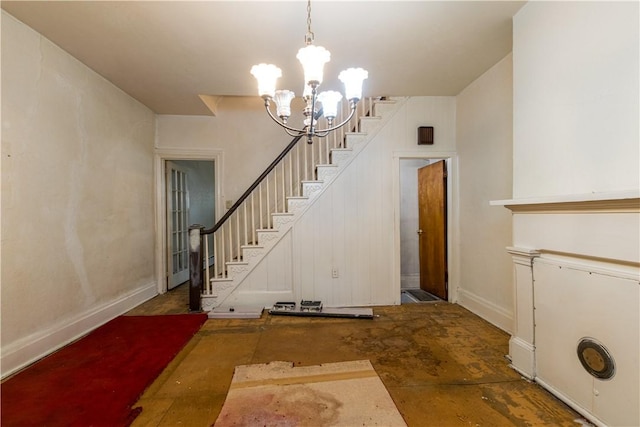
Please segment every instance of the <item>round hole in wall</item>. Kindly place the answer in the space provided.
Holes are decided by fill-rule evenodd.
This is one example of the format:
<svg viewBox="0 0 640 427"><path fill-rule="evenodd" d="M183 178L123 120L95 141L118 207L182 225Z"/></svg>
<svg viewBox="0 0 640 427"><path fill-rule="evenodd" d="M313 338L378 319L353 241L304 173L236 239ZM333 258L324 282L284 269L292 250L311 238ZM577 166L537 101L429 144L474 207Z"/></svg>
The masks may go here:
<svg viewBox="0 0 640 427"><path fill-rule="evenodd" d="M615 363L613 358L605 346L593 338L585 337L579 341L577 349L577 355L582 365L587 372L596 378L601 379L611 379L615 374Z"/></svg>

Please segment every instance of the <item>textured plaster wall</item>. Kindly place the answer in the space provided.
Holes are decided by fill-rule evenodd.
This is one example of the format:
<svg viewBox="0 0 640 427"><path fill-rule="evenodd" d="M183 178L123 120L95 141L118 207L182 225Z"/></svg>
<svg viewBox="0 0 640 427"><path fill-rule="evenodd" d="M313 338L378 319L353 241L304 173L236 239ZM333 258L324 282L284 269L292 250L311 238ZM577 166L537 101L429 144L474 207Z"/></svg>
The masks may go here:
<svg viewBox="0 0 640 427"><path fill-rule="evenodd" d="M3 358L7 346L14 348L24 342L88 315L154 282L153 171L154 114L149 110L40 35L2 11L2 285L1 298Z"/></svg>
<svg viewBox="0 0 640 427"><path fill-rule="evenodd" d="M457 97L457 144L460 172L460 197L461 285L460 303L478 312L478 307L469 306L469 298L502 312L505 319L513 315L512 268L511 258L504 248L511 244L512 226L510 211L489 205L490 200L511 198L512 184L512 56L508 55L461 92ZM510 331L510 322L498 325Z"/></svg>

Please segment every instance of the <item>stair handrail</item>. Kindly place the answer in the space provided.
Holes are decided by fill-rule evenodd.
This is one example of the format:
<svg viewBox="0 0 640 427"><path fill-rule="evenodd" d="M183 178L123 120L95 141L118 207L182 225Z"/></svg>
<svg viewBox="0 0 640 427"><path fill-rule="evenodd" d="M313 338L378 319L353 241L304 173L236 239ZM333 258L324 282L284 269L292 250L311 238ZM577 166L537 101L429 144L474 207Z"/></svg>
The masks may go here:
<svg viewBox="0 0 640 427"><path fill-rule="evenodd" d="M272 171L280 162L295 146L304 135L300 135L293 138L292 140L278 156L240 197L212 228L203 230L202 233L203 235L215 233L224 223L229 217L231 217L240 206Z"/></svg>
<svg viewBox="0 0 640 427"><path fill-rule="evenodd" d="M207 230L203 230L201 234L211 234L218 230L224 223L239 207L250 195L280 162L295 146L302 137L307 134L302 133L299 135L295 136L287 146L254 182L240 197L214 226ZM322 107L315 113L314 120L316 120L323 115L323 111ZM350 114L349 119L354 115ZM348 120L343 123L344 125Z"/></svg>

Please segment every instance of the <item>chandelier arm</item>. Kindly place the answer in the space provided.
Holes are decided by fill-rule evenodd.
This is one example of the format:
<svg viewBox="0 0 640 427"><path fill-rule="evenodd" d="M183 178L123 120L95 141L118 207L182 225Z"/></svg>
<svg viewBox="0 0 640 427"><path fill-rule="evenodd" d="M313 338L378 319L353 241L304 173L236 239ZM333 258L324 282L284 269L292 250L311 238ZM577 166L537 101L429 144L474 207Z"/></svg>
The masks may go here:
<svg viewBox="0 0 640 427"><path fill-rule="evenodd" d="M335 130L343 126L349 122L352 118L356 110L356 106L357 104L352 102L351 105L351 111L349 115L344 121L339 124L329 128L325 129L315 130L315 134L318 134L318 136L325 136L330 132ZM319 132L320 133L325 133L325 135L319 135Z"/></svg>
<svg viewBox="0 0 640 427"><path fill-rule="evenodd" d="M331 131L323 131L319 132L316 132L314 135L314 136L322 138L328 136L330 132Z"/></svg>
<svg viewBox="0 0 640 427"><path fill-rule="evenodd" d="M288 131L296 132L296 134L292 134L288 132L290 136L295 136L302 135L306 134L306 128L300 129L294 128L287 125L278 120L273 114L270 109L270 104L268 99L265 99L265 108L268 114L274 122L284 128Z"/></svg>
<svg viewBox="0 0 640 427"><path fill-rule="evenodd" d="M293 132L286 128L284 128L285 132L289 135L295 137L302 136L306 134L303 130L303 132Z"/></svg>

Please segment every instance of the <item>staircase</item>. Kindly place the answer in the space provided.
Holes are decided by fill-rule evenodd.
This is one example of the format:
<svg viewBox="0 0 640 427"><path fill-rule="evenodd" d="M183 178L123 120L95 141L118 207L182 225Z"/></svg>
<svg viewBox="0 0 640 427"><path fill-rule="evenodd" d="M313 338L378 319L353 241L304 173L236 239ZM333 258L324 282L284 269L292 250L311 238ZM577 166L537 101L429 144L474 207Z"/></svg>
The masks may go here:
<svg viewBox="0 0 640 427"><path fill-rule="evenodd" d="M405 98L369 98L361 101L351 122L328 137L315 140L313 144L307 144L306 139L294 138L289 145L212 229L205 230L197 225L190 228L191 263L190 268L191 309L209 311L219 306L236 290L240 288L246 277L283 237L292 226L314 202L314 201L351 162L393 114Z"/></svg>

